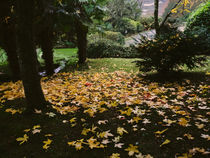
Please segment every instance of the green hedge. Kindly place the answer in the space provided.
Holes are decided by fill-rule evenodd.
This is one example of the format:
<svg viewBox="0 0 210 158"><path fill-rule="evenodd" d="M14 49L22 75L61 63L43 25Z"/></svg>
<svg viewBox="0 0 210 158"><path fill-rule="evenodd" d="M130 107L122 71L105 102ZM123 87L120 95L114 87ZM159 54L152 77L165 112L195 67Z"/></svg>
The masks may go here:
<svg viewBox="0 0 210 158"><path fill-rule="evenodd" d="M100 34L98 33L96 33L88 35L88 41L92 43L98 41L98 40L107 39L118 43L122 45L126 44L125 43L125 37L119 32L110 31L106 31Z"/></svg>
<svg viewBox="0 0 210 158"><path fill-rule="evenodd" d="M209 30L210 28L210 1L206 3L202 3L198 8L198 9L192 12L187 20L186 30L187 29L194 29L196 27L208 27Z"/></svg>
<svg viewBox="0 0 210 158"><path fill-rule="evenodd" d="M87 53L87 57L90 58L108 58L110 57L115 58L133 58L137 57L137 54L135 48L129 47L125 47L119 44L108 39L101 39L95 42L92 42L88 44Z"/></svg>
<svg viewBox="0 0 210 158"><path fill-rule="evenodd" d="M186 27L185 32L186 33L193 35L199 38L200 45L202 46L205 54L209 54L210 50L210 0L209 2L201 4L198 8L198 9L191 13L188 19L187 18L187 23Z"/></svg>

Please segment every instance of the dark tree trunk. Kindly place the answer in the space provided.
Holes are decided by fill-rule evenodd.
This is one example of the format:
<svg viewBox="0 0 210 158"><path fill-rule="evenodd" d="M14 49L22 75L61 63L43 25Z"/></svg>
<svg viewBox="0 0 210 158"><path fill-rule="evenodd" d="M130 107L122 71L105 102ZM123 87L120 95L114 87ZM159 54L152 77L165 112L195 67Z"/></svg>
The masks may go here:
<svg viewBox="0 0 210 158"><path fill-rule="evenodd" d="M50 10L50 6L54 4L53 3L51 0L43 1L38 1L40 0L36 1L38 6L38 10L35 11L38 12L36 16L40 16L40 20L38 24L37 22L37 25L39 29L36 29L38 37L37 43L40 44L43 53L42 58L44 59L45 63L45 67L46 73L47 75L51 75L54 73L53 54L53 15Z"/></svg>
<svg viewBox="0 0 210 158"><path fill-rule="evenodd" d="M87 43L87 39L88 27L84 25L80 22L77 22L75 28L76 28L77 38L78 53L78 57L79 59L78 63L81 64L85 63L86 59Z"/></svg>
<svg viewBox="0 0 210 158"><path fill-rule="evenodd" d="M42 33L40 41L40 43L43 54L42 58L43 58L45 62L45 66L46 74L48 75L52 75L54 72L53 55L53 33L52 29L48 28L47 28L43 30Z"/></svg>
<svg viewBox="0 0 210 158"><path fill-rule="evenodd" d="M158 19L159 9L159 0L155 0L154 3L154 8L155 6L154 10L154 14L155 26L156 35L158 36L160 33L159 23Z"/></svg>
<svg viewBox="0 0 210 158"><path fill-rule="evenodd" d="M7 59L11 73L13 81L14 80L19 80L20 78L20 70L19 66L18 57L16 46L16 41L15 30L14 26L9 25L5 25L1 28L3 28L1 35L2 36L3 36L2 40L2 44L1 44L3 49L4 49L6 53L8 58Z"/></svg>
<svg viewBox="0 0 210 158"><path fill-rule="evenodd" d="M17 12L18 18L17 24L18 24L17 34L18 50L20 62L21 74L22 79L26 98L27 104L28 105L27 110L29 112L33 112L34 109L44 109L45 106L42 106L46 103L44 97L40 82L40 77L38 76L37 63L37 55L35 51L34 41L33 36L33 18L34 0L17 0L18 8Z"/></svg>
<svg viewBox="0 0 210 158"><path fill-rule="evenodd" d="M0 46L4 49L6 53L8 58L7 59L13 80L17 80L20 79L20 71L19 67L18 58L16 47L16 43L15 26L15 20L12 14L11 13L11 9L10 7L15 4L12 4L15 2L6 0L1 0L0 3ZM9 17L11 18L8 18Z"/></svg>

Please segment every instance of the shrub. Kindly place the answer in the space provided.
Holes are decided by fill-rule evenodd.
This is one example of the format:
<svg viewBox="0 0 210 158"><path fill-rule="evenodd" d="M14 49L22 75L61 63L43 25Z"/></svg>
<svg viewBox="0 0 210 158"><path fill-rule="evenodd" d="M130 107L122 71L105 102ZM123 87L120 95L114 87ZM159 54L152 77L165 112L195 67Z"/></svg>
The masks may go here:
<svg viewBox="0 0 210 158"><path fill-rule="evenodd" d="M197 45L198 43L198 39L182 33L180 33L176 31L169 34L164 34L154 40L146 40L148 39L142 40L142 43L138 46L138 51L142 60L136 62L141 71L146 72L156 70L159 72L167 72L177 70L181 69L180 68L180 66L184 66L185 65L190 69L194 68L195 67L204 66L206 60L205 56L199 56L200 50L199 46Z"/></svg>
<svg viewBox="0 0 210 158"><path fill-rule="evenodd" d="M108 39L110 40L118 43L119 44L124 45L125 43L125 38L120 32L106 31L105 32L100 34L98 33L90 34L88 37L88 41L92 43L94 42L98 42L96 41L104 39Z"/></svg>
<svg viewBox="0 0 210 158"><path fill-rule="evenodd" d="M206 50L205 53L209 53L210 51L210 1L204 4L201 4L198 8L198 9L191 13L188 19L187 18L187 23L186 27L185 32L198 37L199 39L200 44L203 48L203 50Z"/></svg>
<svg viewBox="0 0 210 158"><path fill-rule="evenodd" d="M151 17L143 17L140 19L140 23L144 29L145 30L154 29L154 17L150 16ZM159 18L159 22L161 22L161 20L163 19Z"/></svg>
<svg viewBox="0 0 210 158"><path fill-rule="evenodd" d="M131 47L125 47L119 44L108 39L101 39L96 42L92 42L88 44L87 53L87 57L90 58L106 58L110 57L117 58L117 57L124 58L133 58L137 56L135 49Z"/></svg>
<svg viewBox="0 0 210 158"><path fill-rule="evenodd" d="M140 22L127 18L122 18L122 19L119 24L118 23L117 30L118 30L124 35L129 34L133 34L143 30L143 26Z"/></svg>
<svg viewBox="0 0 210 158"><path fill-rule="evenodd" d="M198 9L192 12L187 20L187 27L185 28L189 29L193 29L195 27L200 27L204 26L210 28L210 22L209 18L210 14L210 1L206 3L202 3L198 8Z"/></svg>
<svg viewBox="0 0 210 158"><path fill-rule="evenodd" d="M120 32L106 31L105 30L104 37L108 39L116 42L121 44L125 44L125 38Z"/></svg>

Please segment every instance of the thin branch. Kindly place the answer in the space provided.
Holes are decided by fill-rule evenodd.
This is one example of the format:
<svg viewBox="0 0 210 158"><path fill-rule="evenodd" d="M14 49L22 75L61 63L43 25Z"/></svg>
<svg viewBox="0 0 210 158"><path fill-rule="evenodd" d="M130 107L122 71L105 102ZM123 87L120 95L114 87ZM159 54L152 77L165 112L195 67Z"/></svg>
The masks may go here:
<svg viewBox="0 0 210 158"><path fill-rule="evenodd" d="M182 0L179 0L170 11L166 16L160 25L159 29L160 27L161 29L171 14L172 12L171 11L177 7Z"/></svg>

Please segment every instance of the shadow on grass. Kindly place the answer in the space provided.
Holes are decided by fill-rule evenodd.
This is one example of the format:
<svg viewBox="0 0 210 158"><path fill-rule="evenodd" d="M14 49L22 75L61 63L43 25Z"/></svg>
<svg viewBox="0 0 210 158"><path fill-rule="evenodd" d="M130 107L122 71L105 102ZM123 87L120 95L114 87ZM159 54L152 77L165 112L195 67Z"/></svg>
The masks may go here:
<svg viewBox="0 0 210 158"><path fill-rule="evenodd" d="M172 72L168 73L152 73L148 74L145 76L143 78L148 81L155 82L165 83L166 82L181 82L185 80L189 80L193 83L202 82L209 82L210 80L209 81L209 76L208 76L203 72ZM140 74L138 75L142 77Z"/></svg>

